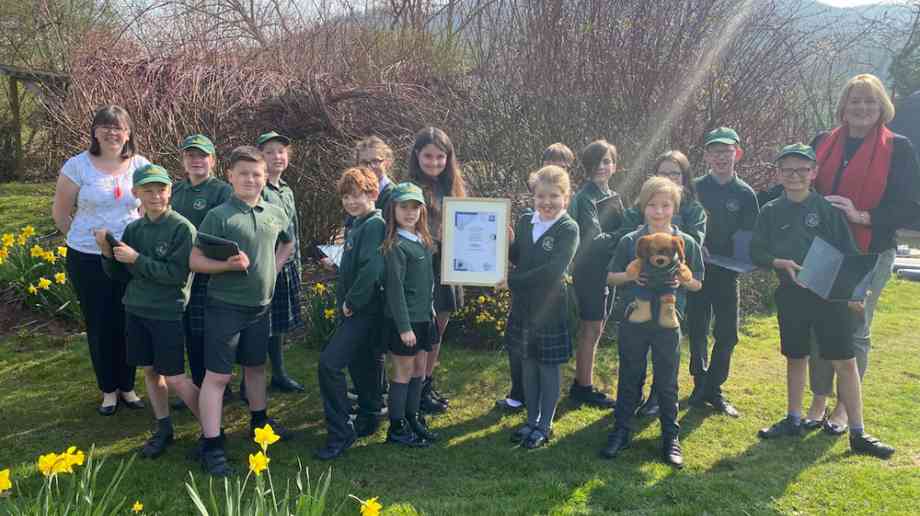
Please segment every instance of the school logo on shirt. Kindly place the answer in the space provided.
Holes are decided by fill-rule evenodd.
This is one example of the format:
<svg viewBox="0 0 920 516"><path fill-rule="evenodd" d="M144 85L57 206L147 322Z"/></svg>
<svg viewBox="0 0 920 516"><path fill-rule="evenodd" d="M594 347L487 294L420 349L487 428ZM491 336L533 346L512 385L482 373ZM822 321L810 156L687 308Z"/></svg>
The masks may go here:
<svg viewBox="0 0 920 516"><path fill-rule="evenodd" d="M552 251L554 247L554 238L552 237L547 237L543 240L542 247L543 249L548 252Z"/></svg>
<svg viewBox="0 0 920 516"><path fill-rule="evenodd" d="M207 204L206 199L202 198L199 198L194 201L193 205L193 209L198 210L202 210L206 208Z"/></svg>
<svg viewBox="0 0 920 516"><path fill-rule="evenodd" d="M815 212L806 214L804 221L805 226L809 228L813 228L817 227L820 223L820 216Z"/></svg>
<svg viewBox="0 0 920 516"><path fill-rule="evenodd" d="M157 256L162 257L166 256L168 248L168 243L166 242L159 242L155 248L155 252Z"/></svg>
<svg viewBox="0 0 920 516"><path fill-rule="evenodd" d="M736 199L729 199L726 203L726 209L730 212L737 212L739 211L741 207L739 201Z"/></svg>
<svg viewBox="0 0 920 516"><path fill-rule="evenodd" d="M345 250L348 251L352 250L354 246L353 247L353 243L351 240L347 240L345 244Z"/></svg>

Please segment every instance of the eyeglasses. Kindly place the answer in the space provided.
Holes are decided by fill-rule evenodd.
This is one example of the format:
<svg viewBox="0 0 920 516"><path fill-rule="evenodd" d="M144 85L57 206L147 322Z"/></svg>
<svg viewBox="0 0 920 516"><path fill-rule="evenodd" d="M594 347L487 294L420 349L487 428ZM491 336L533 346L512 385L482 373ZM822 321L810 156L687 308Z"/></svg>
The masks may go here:
<svg viewBox="0 0 920 516"><path fill-rule="evenodd" d="M780 168L778 169L783 178L791 178L795 175L803 179L807 178L810 173L813 169L809 167L803 167L799 168Z"/></svg>
<svg viewBox="0 0 920 516"><path fill-rule="evenodd" d="M682 172L678 171L674 171L670 172L660 172L655 175L666 178L674 180L681 180L683 176Z"/></svg>
<svg viewBox="0 0 920 516"><path fill-rule="evenodd" d="M387 159L376 158L375 159L367 160L363 160L358 163L362 166L379 166L383 164L386 160Z"/></svg>
<svg viewBox="0 0 920 516"><path fill-rule="evenodd" d="M128 131L128 128L117 126L97 126L96 129L98 131L103 131L107 132L111 134L122 134Z"/></svg>

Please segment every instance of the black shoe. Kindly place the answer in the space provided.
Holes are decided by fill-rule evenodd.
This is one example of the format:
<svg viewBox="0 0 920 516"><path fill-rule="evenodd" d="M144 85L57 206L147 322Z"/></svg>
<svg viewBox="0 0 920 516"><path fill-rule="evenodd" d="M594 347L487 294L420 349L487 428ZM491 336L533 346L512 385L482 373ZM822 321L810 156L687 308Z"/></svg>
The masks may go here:
<svg viewBox="0 0 920 516"><path fill-rule="evenodd" d="M430 392L428 396L423 395L420 402L420 410L422 413L433 414L441 414L447 411L447 406L435 400Z"/></svg>
<svg viewBox="0 0 920 516"><path fill-rule="evenodd" d="M740 412L722 395L717 395L709 398L707 401L715 410L730 417L736 418L740 417Z"/></svg>
<svg viewBox="0 0 920 516"><path fill-rule="evenodd" d="M529 425L530 424L526 424L513 432L511 436L511 443L521 443L525 441L529 436L531 432L533 432L535 428Z"/></svg>
<svg viewBox="0 0 920 516"><path fill-rule="evenodd" d="M379 427L379 423L378 418L374 415L359 414L354 421L355 432L358 437L366 437L375 434Z"/></svg>
<svg viewBox="0 0 920 516"><path fill-rule="evenodd" d="M576 404L588 404L586 405L602 408L613 408L616 404L615 400L598 390L593 386L584 386L580 385L576 382L571 385L569 396Z"/></svg>
<svg viewBox="0 0 920 516"><path fill-rule="evenodd" d="M174 439L174 434L162 432L158 430L147 440L140 450L141 456L151 459L157 458L164 452L168 445L172 443Z"/></svg>
<svg viewBox="0 0 920 516"><path fill-rule="evenodd" d="M768 428L766 428L759 430L757 436L763 439L769 439L788 436L791 437L800 437L803 433L803 429L801 424L794 424L788 416Z"/></svg>
<svg viewBox="0 0 920 516"><path fill-rule="evenodd" d="M522 443L522 447L529 449L535 449L545 445L549 442L552 433L551 430L545 431L539 428L535 428Z"/></svg>
<svg viewBox="0 0 920 516"><path fill-rule="evenodd" d="M435 442L439 439L439 435L429 429L423 415L419 414L407 414L406 419L410 429L421 439L431 442Z"/></svg>
<svg viewBox="0 0 920 516"><path fill-rule="evenodd" d="M305 387L288 376L282 376L280 377L272 377L271 382L271 387L280 391L288 393L293 392L305 392Z"/></svg>
<svg viewBox="0 0 920 516"><path fill-rule="evenodd" d="M213 448L215 449L206 450L202 452L200 461L203 469L206 473L213 477L228 477L234 474L234 470L230 465L227 459L223 448Z"/></svg>
<svg viewBox="0 0 920 516"><path fill-rule="evenodd" d="M703 384L701 380L699 383L695 383L694 387L688 399L688 403L691 407L698 408L704 408L706 405L706 399Z"/></svg>
<svg viewBox="0 0 920 516"><path fill-rule="evenodd" d="M440 394L434 387L433 382L433 377L428 377L430 378L425 379L423 385L423 397L429 395L435 401L447 407L450 405L449 399Z"/></svg>
<svg viewBox="0 0 920 516"><path fill-rule="evenodd" d="M495 405L499 408L506 411L513 412L519 412L525 408L524 402L517 402L521 404L515 406L510 404L508 401L512 399L507 397L496 401Z"/></svg>
<svg viewBox="0 0 920 516"><path fill-rule="evenodd" d="M129 401L123 398L125 397L120 397L119 402L125 405L128 409L135 410L142 410L146 408L146 405L143 400L139 398L133 401Z"/></svg>
<svg viewBox="0 0 920 516"><path fill-rule="evenodd" d="M607 444L600 452L601 458L614 459L623 450L629 447L631 438L630 431L623 428L616 429L609 435Z"/></svg>
<svg viewBox="0 0 920 516"><path fill-rule="evenodd" d="M428 447L430 443L417 435L410 427L405 419L399 420L390 420L390 425L387 434L386 442L397 444L413 448L417 448Z"/></svg>
<svg viewBox="0 0 920 516"><path fill-rule="evenodd" d="M264 423L258 426L258 428L262 428L267 424L271 426L273 432L280 437L281 442L282 441L292 440L295 434L293 431L287 429L279 422L273 418L268 417ZM257 427L250 423L250 438L255 438L255 430Z"/></svg>
<svg viewBox="0 0 920 516"><path fill-rule="evenodd" d="M641 417L657 417L660 413L660 407L656 395L651 395L637 410L636 414Z"/></svg>
<svg viewBox="0 0 920 516"><path fill-rule="evenodd" d="M97 409L98 413L103 416L113 416L117 411L119 403L118 405L117 401L114 405L100 405Z"/></svg>
<svg viewBox="0 0 920 516"><path fill-rule="evenodd" d="M837 424L832 422L828 419L823 422L822 427L822 431L826 434L832 436L840 436L844 434L848 431L848 425L844 424Z"/></svg>
<svg viewBox="0 0 920 516"><path fill-rule="evenodd" d="M177 397L178 398L173 399L169 406L172 410L181 411L187 409L187 407L185 403L182 399Z"/></svg>
<svg viewBox="0 0 920 516"><path fill-rule="evenodd" d="M806 431L810 431L815 430L822 427L827 419L829 415L829 410L826 406L821 419L817 419L815 420L807 418L803 420L801 424L802 428Z"/></svg>
<svg viewBox="0 0 920 516"><path fill-rule="evenodd" d="M850 434L850 447L853 452L871 455L878 458L887 459L891 457L895 452L895 448L882 442L878 439L864 432L860 434Z"/></svg>
<svg viewBox="0 0 920 516"><path fill-rule="evenodd" d="M339 442L328 442L324 447L319 449L314 452L314 457L320 460L331 460L341 456L345 453L345 451L353 445L356 439L356 435L353 433L343 441Z"/></svg>
<svg viewBox="0 0 920 516"><path fill-rule="evenodd" d="M670 465L678 469L682 468L684 464L681 447L679 440L676 436L674 437L664 437L662 441L662 457L665 463Z"/></svg>

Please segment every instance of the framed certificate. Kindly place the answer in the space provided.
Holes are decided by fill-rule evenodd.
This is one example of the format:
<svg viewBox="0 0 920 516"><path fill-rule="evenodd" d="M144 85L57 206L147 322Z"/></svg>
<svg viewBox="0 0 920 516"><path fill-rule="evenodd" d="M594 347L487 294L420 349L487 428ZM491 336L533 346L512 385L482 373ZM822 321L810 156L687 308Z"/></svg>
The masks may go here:
<svg viewBox="0 0 920 516"><path fill-rule="evenodd" d="M508 199L444 197L442 208L441 284L453 285L493 286L506 279L508 267L508 253L509 247L507 227L510 223L511 205Z"/></svg>

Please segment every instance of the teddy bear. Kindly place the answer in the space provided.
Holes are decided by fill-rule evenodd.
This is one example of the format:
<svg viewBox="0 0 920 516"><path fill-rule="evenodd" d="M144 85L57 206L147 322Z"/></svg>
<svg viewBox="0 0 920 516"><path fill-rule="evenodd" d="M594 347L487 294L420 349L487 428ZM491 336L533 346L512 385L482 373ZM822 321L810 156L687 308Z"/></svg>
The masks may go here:
<svg viewBox="0 0 920 516"><path fill-rule="evenodd" d="M626 273L632 277L644 277L645 285L636 286L636 297L632 305L633 309L627 320L634 323L643 323L652 320L651 301L653 295L658 295L660 300L658 323L661 327L673 329L679 326L676 308L676 290L673 286L674 279L682 283L692 280L692 272L686 264L684 241L681 237L665 233L656 233L642 237L637 241L636 258L627 266Z"/></svg>

